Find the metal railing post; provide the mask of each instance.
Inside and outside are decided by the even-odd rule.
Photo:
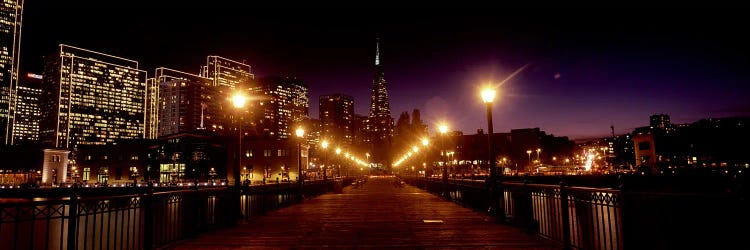
[[[153,195],[154,191],[153,184],[150,183],[148,189],[147,193],[142,197],[142,201],[141,212],[143,214],[144,218],[143,249],[149,250],[154,248],[153,240],[154,234],[154,215],[153,211],[154,207],[154,199]]]
[[[77,249],[77,232],[78,212],[77,191],[74,187],[70,196],[69,202],[68,225],[67,245],[67,249]]]
[[[570,233],[570,221],[569,206],[568,193],[563,181],[560,181],[560,197],[561,207],[562,225],[563,249],[572,249],[571,238]]]

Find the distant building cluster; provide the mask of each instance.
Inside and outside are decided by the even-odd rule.
[[[747,154],[744,145],[750,138],[750,117],[734,117],[702,119],[691,123],[679,124],[672,123],[668,114],[656,114],[649,117],[649,126],[635,128],[633,132],[608,138],[602,138],[579,146],[590,149],[605,148],[606,165],[614,169],[625,169],[638,170],[643,173],[655,174],[670,173],[684,169],[707,168],[749,168],[750,158]]]
[[[181,71],[168,66],[158,67],[152,71],[143,68],[139,61],[85,48],[62,44],[51,54],[44,58],[44,72],[19,75],[19,68],[23,1],[6,0],[0,8],[0,140],[4,148],[39,150],[37,157],[56,164],[45,164],[40,173],[45,183],[59,183],[73,180],[107,182],[135,179],[163,181],[192,178],[206,179],[210,177],[249,180],[283,179],[290,180],[298,175],[295,160],[299,154],[307,161],[308,155],[321,155],[318,145],[323,139],[352,152],[368,152],[384,162],[388,154],[374,149],[386,149],[392,135],[393,121],[391,117],[385,79],[380,61],[381,49],[379,40],[376,48],[372,103],[369,116],[355,115],[354,98],[343,94],[320,96],[320,119],[309,118],[309,89],[300,78],[286,76],[271,76],[256,78],[249,63],[214,55],[207,56],[205,63],[192,72]],[[0,179],[14,179],[18,171],[23,176],[34,171],[34,164],[0,165]],[[244,151],[242,177],[233,176],[227,163],[238,157],[231,152]],[[250,97],[247,106],[241,109],[233,107],[229,99],[236,92],[242,92]],[[305,127],[305,146],[300,148],[294,131],[299,127]],[[244,145],[240,150],[236,148],[237,131]]]

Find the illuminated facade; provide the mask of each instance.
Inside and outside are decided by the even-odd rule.
[[[368,125],[368,130],[371,136],[370,141],[374,143],[376,142],[388,140],[392,134],[393,126],[393,119],[391,115],[387,90],[382,65],[380,62],[380,43],[379,40],[376,44],[375,69],[375,73],[373,81],[369,121]]]
[[[262,117],[256,122],[260,134],[265,137],[280,139],[290,138],[294,130],[294,127],[302,123],[303,120],[308,117],[309,103],[309,94],[307,86],[302,83],[302,81],[295,78],[283,77],[266,77],[260,81],[260,84],[249,88],[250,94],[261,98],[258,108],[263,110]]]
[[[0,6],[0,144],[12,144],[13,132],[12,124],[15,115],[14,110],[16,98],[20,52],[23,4],[23,0],[4,0]]]
[[[223,125],[219,120],[219,113],[222,107],[221,103],[224,99],[217,97],[216,87],[212,85],[212,79],[202,77],[197,75],[166,68],[157,68],[155,74],[155,80],[159,87],[158,123],[159,131],[158,136],[163,136],[192,131],[200,129],[219,130],[223,129]]]
[[[42,113],[42,119],[40,125],[40,140],[45,145],[60,148],[72,148],[79,144],[88,145],[104,145],[119,139],[134,139],[146,137],[145,130],[147,88],[146,83],[147,73],[139,69],[137,61],[61,44],[60,51],[54,55],[46,58],[41,109],[47,111]]]
[[[155,78],[146,78],[146,96],[145,135],[145,139],[154,139],[158,137],[159,115],[158,117],[159,99],[159,86],[157,83]]]
[[[342,94],[335,94],[331,95],[324,95],[319,98],[319,116],[322,128],[321,135],[328,140],[338,143],[343,143],[348,145],[352,144],[354,136],[354,128],[353,124],[354,120],[354,102],[353,97]]]
[[[249,65],[218,56],[208,56],[206,66],[202,67],[201,72],[201,76],[213,79],[214,86],[224,86],[232,88],[242,84],[247,85],[254,77],[251,72],[251,68]]]
[[[18,87],[15,116],[13,127],[13,144],[32,144],[39,141],[39,119],[41,115],[39,104],[41,97],[42,91],[40,87],[42,76],[34,74],[28,74],[20,84]]]

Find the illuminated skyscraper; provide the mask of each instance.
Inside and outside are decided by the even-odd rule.
[[[379,141],[384,141],[389,139],[392,133],[393,125],[393,119],[391,115],[389,104],[388,94],[386,86],[386,82],[380,58],[380,42],[379,38],[376,44],[375,67],[375,75],[374,75],[372,91],[368,128],[371,138],[371,142],[375,143]]]
[[[324,95],[319,97],[319,116],[322,127],[321,136],[326,139],[336,143],[343,143],[349,145],[353,143],[354,129],[353,123],[354,117],[354,102],[353,97],[342,94],[334,94],[332,95]]]
[[[45,58],[45,67],[41,107],[42,115],[40,126],[40,139],[43,144],[60,148],[72,148],[76,145],[103,145],[119,139],[145,138],[145,129],[147,89],[146,83],[147,73],[139,69],[137,61],[61,44],[60,51],[52,56]]]
[[[23,0],[4,0],[0,6],[0,144],[12,144],[14,111],[18,81],[19,56],[20,52],[22,22]]]
[[[250,80],[254,79],[254,75],[252,75],[250,66],[249,65],[218,56],[208,56],[206,66],[202,67],[201,72],[201,76],[213,79],[214,86],[225,86],[233,88],[241,84],[248,85]]]
[[[304,119],[308,117],[309,103],[309,94],[307,86],[302,83],[302,81],[295,78],[283,77],[267,77],[260,80],[260,83],[256,86],[250,87],[250,94],[261,99],[258,108],[263,110],[263,114],[259,121],[255,122],[259,129],[262,136],[270,137],[278,139],[283,139],[290,138],[296,126],[301,124]]]
[[[42,76],[40,75],[28,73],[20,82],[18,87],[15,112],[15,117],[13,127],[13,144],[17,145],[22,144],[32,144],[39,141],[39,119],[41,115],[39,104],[42,92],[41,87]]]
[[[211,79],[188,73],[166,68],[157,68],[155,74],[155,80],[159,87],[158,124],[158,135],[162,136],[202,129],[218,130],[224,127],[219,121],[217,115],[220,110],[223,99],[216,96],[216,90],[220,86],[213,86],[213,81]]]

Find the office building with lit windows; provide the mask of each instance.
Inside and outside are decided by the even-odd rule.
[[[33,144],[39,142],[39,119],[41,115],[41,111],[39,107],[42,92],[41,87],[42,75],[34,74],[29,73],[23,78],[18,87],[17,93],[14,124],[13,125],[13,145],[24,144]]]
[[[321,136],[326,139],[338,143],[342,143],[348,145],[352,144],[354,136],[354,128],[353,124],[354,118],[354,101],[352,96],[341,94],[334,94],[330,95],[324,95],[319,97],[319,116],[322,128]]]
[[[309,96],[308,87],[302,83],[299,79],[287,77],[279,77],[274,76],[261,79],[259,84],[249,88],[250,95],[260,98],[261,100],[257,108],[263,112],[256,123],[261,136],[279,139],[286,139],[292,136],[296,126],[300,125],[304,119],[308,117],[309,103]]]
[[[251,72],[251,67],[247,64],[218,56],[208,56],[207,59],[206,65],[201,68],[201,76],[213,79],[214,86],[224,86],[234,88],[240,85],[248,86],[255,76]]]
[[[158,116],[158,136],[163,136],[205,129],[216,131],[223,129],[223,124],[218,117],[222,108],[227,105],[222,105],[226,98],[217,97],[217,88],[227,88],[220,86],[213,86],[212,79],[188,73],[162,67],[156,69],[154,78],[159,87]]]
[[[14,110],[18,85],[18,74],[22,24],[23,0],[4,0],[0,7],[0,144],[12,144],[13,132],[13,128]]]
[[[40,140],[44,145],[59,148],[72,148],[79,144],[88,145],[104,145],[119,139],[136,139],[145,137],[146,101],[148,95],[146,83],[147,73],[138,68],[138,62],[133,60],[66,45],[60,45],[57,53],[44,59],[45,63],[41,108],[43,111],[40,126]]]

